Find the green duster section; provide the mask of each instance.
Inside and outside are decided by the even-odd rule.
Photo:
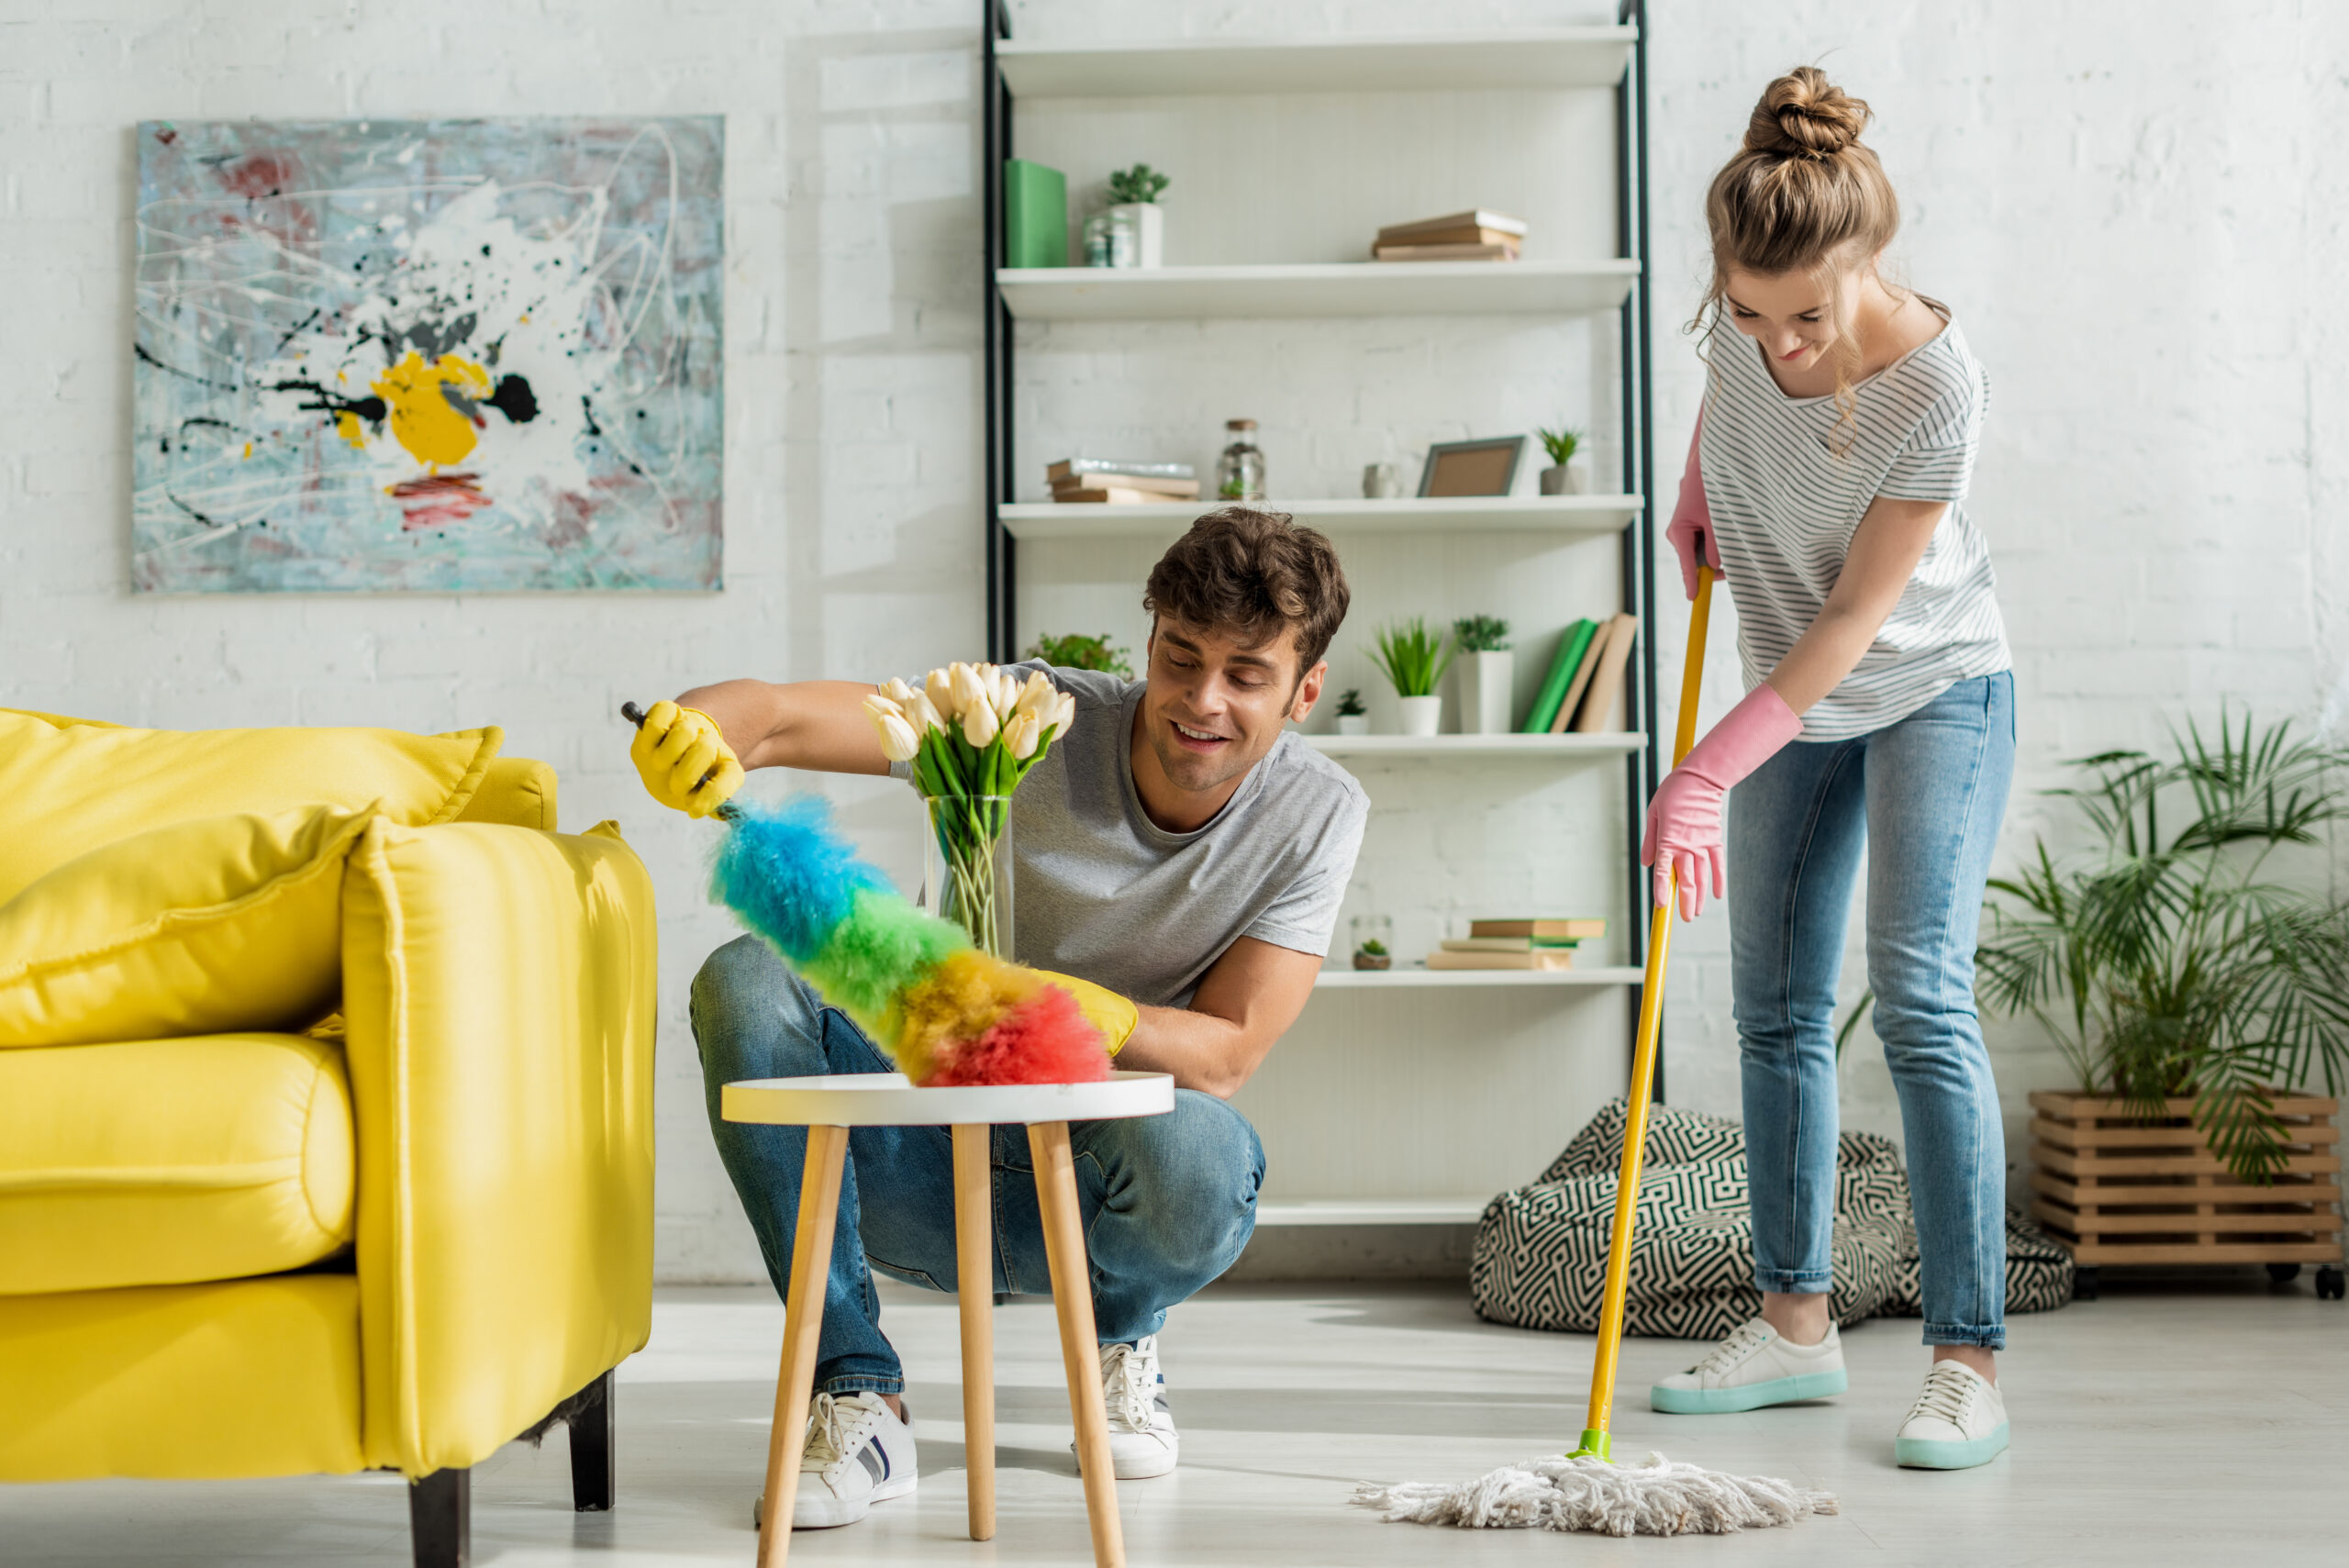
[[[813,956],[796,967],[830,1004],[841,1007],[871,1036],[886,1045],[882,1033],[886,1014],[897,995],[931,970],[950,953],[971,946],[962,929],[913,906],[893,892],[865,887],[853,892],[848,916],[836,926]]]

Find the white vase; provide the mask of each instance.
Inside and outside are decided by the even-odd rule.
[[[1163,208],[1153,203],[1129,203],[1115,205],[1108,209],[1111,214],[1125,217],[1131,224],[1137,239],[1138,266],[1146,270],[1163,267]]]
[[[1365,715],[1340,715],[1336,721],[1338,734],[1341,736],[1365,736],[1369,734],[1369,717]]]
[[[1578,454],[1565,465],[1565,495],[1588,495],[1594,493],[1594,465],[1589,456]]]
[[[1436,736],[1440,731],[1443,700],[1441,695],[1398,697],[1401,715],[1402,732],[1406,737],[1425,738]]]
[[[1509,732],[1514,669],[1512,651],[1478,651],[1456,662],[1461,697],[1460,713],[1463,731],[1476,734],[1498,734]]]

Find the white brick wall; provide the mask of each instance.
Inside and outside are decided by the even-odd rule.
[[[357,722],[436,729],[490,720],[562,773],[566,827],[618,816],[654,870],[664,908],[660,1266],[670,1278],[746,1276],[756,1259],[707,1138],[683,997],[699,957],[729,932],[696,885],[704,831],[650,806],[627,769],[616,704],[719,674],[869,675],[969,653],[980,641],[975,5],[965,0],[568,0],[562,4],[73,0],[42,19],[0,11],[0,701],[166,726]],[[2017,654],[2024,763],[2009,844],[2027,843],[2060,757],[2157,739],[2165,714],[2211,711],[2222,695],[2339,723],[2349,649],[2349,458],[2342,375],[2344,178],[2332,155],[2344,115],[2343,24],[2332,9],[2282,4],[1887,7],[1849,0],[1656,0],[1654,135],[1662,473],[1689,426],[1700,381],[1675,325],[1701,276],[1700,193],[1769,74],[1819,59],[1882,116],[1875,139],[1908,203],[1900,255],[1914,284],[1954,304],[1993,375],[1997,399],[1975,502],[1998,554]],[[130,124],[141,117],[724,112],[729,117],[727,591],[712,597],[130,598],[126,592]],[[1028,0],[1012,9],[1026,38],[1410,31],[1430,19],[1408,0]],[[1671,1030],[1676,1100],[1735,1108],[1723,927],[1713,917],[1682,939]],[[1455,28],[1598,20],[1603,8],[1527,0],[1455,0],[1443,16]],[[1865,1053],[1846,1071],[1854,1123],[1898,1127],[1882,1067]],[[2056,1072],[2017,1029],[1997,1031],[2001,1077],[2010,1098]],[[885,836],[904,819],[874,787],[841,785],[854,824]],[[1725,617],[1706,707],[1717,713],[1735,693]],[[1184,406],[1221,407],[1212,386],[1172,386]],[[1675,611],[1659,630],[1672,669],[1685,622]]]

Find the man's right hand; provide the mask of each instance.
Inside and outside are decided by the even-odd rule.
[[[742,765],[723,737],[716,721],[704,712],[664,700],[652,705],[630,746],[630,756],[649,793],[662,804],[697,818],[709,817],[738,789],[745,777]]]

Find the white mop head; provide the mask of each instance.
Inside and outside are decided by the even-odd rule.
[[[1616,1536],[1732,1532],[1745,1528],[1788,1525],[1809,1514],[1837,1514],[1834,1496],[1777,1479],[1732,1476],[1668,1461],[1653,1452],[1639,1465],[1617,1465],[1595,1459],[1554,1456],[1494,1471],[1479,1480],[1456,1486],[1422,1483],[1359,1486],[1353,1501],[1382,1510],[1387,1520],[1473,1528],[1531,1529],[1605,1533]]]

